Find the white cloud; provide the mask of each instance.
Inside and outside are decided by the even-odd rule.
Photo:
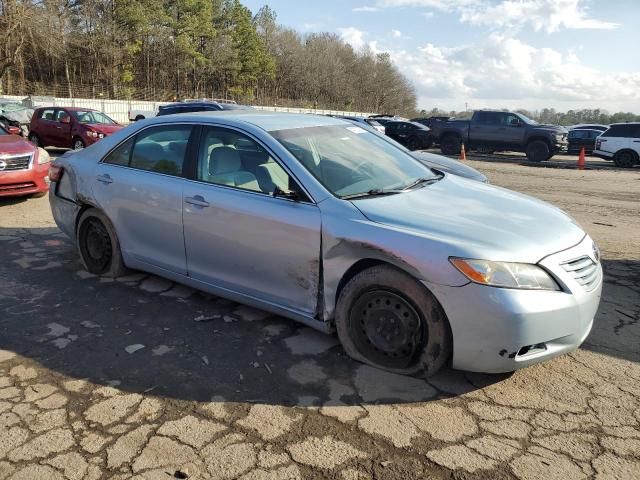
[[[391,33],[394,38],[401,38],[403,36],[401,31],[397,30],[398,29],[394,29],[390,31],[392,32]]]
[[[482,43],[455,47],[440,47],[429,43],[416,50],[388,50],[397,67],[415,84],[419,99],[419,106],[427,108],[437,107],[462,109],[466,101],[475,107],[541,108],[546,106],[558,108],[606,108],[610,110],[640,111],[640,73],[614,74],[603,72],[584,65],[573,51],[563,52],[548,48],[538,48],[502,34],[492,33]],[[373,51],[382,51],[380,44],[370,45]]]
[[[570,29],[617,29],[618,24],[589,17],[585,4],[585,0],[501,0],[497,2],[492,2],[477,0],[378,0],[377,7],[382,8],[413,7],[426,7],[448,12],[456,12],[460,17],[461,22],[474,25],[485,26],[495,30],[518,29],[528,25],[536,31],[545,31],[550,34],[563,28]]]
[[[338,31],[340,35],[343,40],[351,45],[355,50],[359,50],[363,48],[365,44],[364,36],[366,35],[366,32],[360,30],[354,27],[346,27],[344,28],[339,28]]]
[[[429,11],[430,12],[422,12],[420,15],[425,18],[428,19],[430,19],[434,17],[434,13]]]
[[[353,12],[376,12],[380,11],[380,7],[370,6],[360,6],[362,7],[357,7],[352,9]]]

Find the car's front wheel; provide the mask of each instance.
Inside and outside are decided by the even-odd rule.
[[[617,167],[624,168],[629,168],[633,167],[638,160],[634,153],[630,151],[621,151],[615,155],[614,159],[614,163]]]
[[[532,162],[541,162],[547,160],[552,156],[551,151],[548,144],[544,141],[540,140],[535,140],[528,144],[525,152],[528,160]]]
[[[86,270],[95,275],[104,275],[116,278],[125,274],[127,270],[123,261],[118,239],[114,228],[108,218],[100,211],[94,208],[89,208],[83,212],[78,222],[76,243],[81,260]]]
[[[354,359],[394,373],[412,375],[432,375],[444,365],[450,356],[452,343],[450,330],[444,311],[433,295],[408,274],[391,266],[381,265],[364,270],[352,278],[340,293],[336,308],[336,327],[339,338],[346,352]]]
[[[76,136],[73,140],[72,146],[73,150],[80,150],[84,148],[85,148],[85,144],[83,140],[81,138],[77,137]]]

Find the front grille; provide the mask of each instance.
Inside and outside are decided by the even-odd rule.
[[[6,171],[25,170],[29,168],[32,157],[32,155],[24,155],[8,157],[0,157],[0,163],[4,164],[4,168],[0,171]]]
[[[589,256],[583,256],[577,259],[572,260],[561,265],[565,271],[572,275],[574,279],[588,291],[593,289],[597,283],[599,275],[599,271],[597,263],[592,260]]]

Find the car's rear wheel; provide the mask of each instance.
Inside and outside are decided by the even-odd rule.
[[[41,145],[39,137],[35,134],[34,133],[30,133],[28,137],[29,141],[35,146],[37,147],[41,147],[43,145]]]
[[[80,150],[84,148],[85,148],[85,144],[83,140],[82,139],[78,137],[74,137],[72,144],[73,151],[74,150]]]
[[[417,150],[419,147],[419,143],[417,138],[415,137],[410,137],[407,141],[407,148],[412,151]]]
[[[548,144],[541,140],[535,140],[527,145],[526,152],[527,159],[532,162],[541,162],[546,160],[551,157],[551,152]]]
[[[630,168],[634,166],[638,159],[634,153],[630,151],[621,151],[616,154],[614,158],[614,163],[617,167],[624,168]]]
[[[440,305],[430,292],[408,274],[390,266],[382,265],[366,269],[352,278],[340,293],[336,308],[336,325],[339,338],[346,352],[353,358],[365,363],[394,373],[412,375],[432,375],[445,364],[451,353],[451,334],[446,316]]]
[[[88,208],[81,216],[78,222],[77,233],[77,245],[81,260],[86,270],[93,274],[110,276],[114,278],[124,275],[127,271],[123,261],[118,239],[114,227],[106,216],[100,211],[94,208]]]
[[[443,138],[440,143],[441,152],[446,155],[455,155],[460,153],[461,147],[461,141],[459,137],[450,135]]]

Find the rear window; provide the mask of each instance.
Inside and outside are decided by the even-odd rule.
[[[602,137],[612,137],[635,138],[640,138],[640,124],[637,124],[626,124],[614,125],[610,127],[607,131],[603,133]]]

